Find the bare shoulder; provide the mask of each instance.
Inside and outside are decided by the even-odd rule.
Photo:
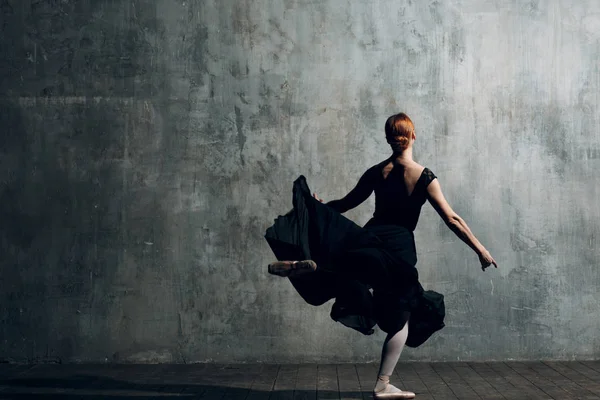
[[[423,173],[426,168],[420,164],[414,161],[409,164],[405,165],[405,169],[410,175],[411,176],[418,179]]]
[[[410,167],[420,172],[422,172],[425,168],[424,166],[416,162],[413,162],[413,165]]]

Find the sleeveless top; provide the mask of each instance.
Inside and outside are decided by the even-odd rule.
[[[409,196],[403,176],[403,168],[396,166],[391,170],[385,179],[382,174],[383,165],[389,161],[385,161],[368,169],[359,180],[358,184],[344,198],[325,203],[329,206],[342,213],[357,206],[367,199],[375,191],[375,210],[373,216],[367,225],[400,225],[411,231],[415,229],[419,218],[421,209],[427,198],[427,187],[437,176],[430,170],[425,167]]]

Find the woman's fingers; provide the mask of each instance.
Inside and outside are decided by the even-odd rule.
[[[496,261],[490,256],[489,259],[486,259],[482,260],[482,271],[486,271],[484,270],[492,265],[494,265],[495,268],[498,268]]]

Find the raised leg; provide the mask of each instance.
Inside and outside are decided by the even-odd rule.
[[[291,277],[303,275],[303,274],[315,272],[317,268],[317,264],[312,260],[303,260],[301,261],[277,261],[272,263],[268,265],[268,272],[271,274],[280,276],[285,277]]]

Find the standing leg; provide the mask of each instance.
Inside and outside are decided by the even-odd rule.
[[[376,385],[374,389],[374,397],[377,399],[411,399],[415,397],[414,393],[401,390],[390,384],[390,378],[401,354],[408,336],[408,319],[403,328],[398,332],[388,334],[384,342],[382,350],[382,357]]]

